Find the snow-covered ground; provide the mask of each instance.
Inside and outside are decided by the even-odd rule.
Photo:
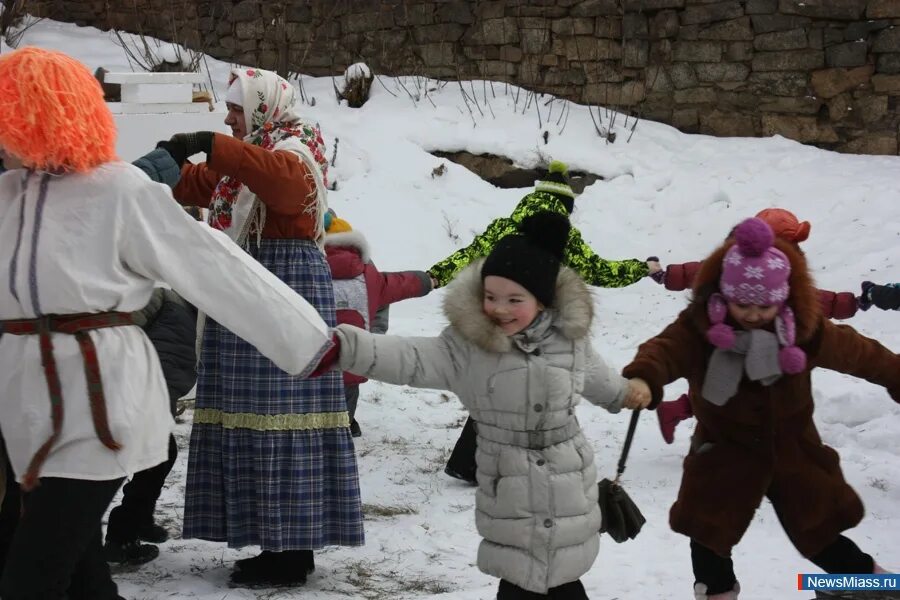
[[[641,120],[629,144],[624,129],[612,145],[597,137],[585,107],[568,104],[568,117],[556,124],[566,103],[543,95],[523,111],[526,94],[504,84],[465,86],[478,102],[471,117],[458,85],[408,79],[382,78],[372,86],[372,99],[359,110],[337,104],[330,78],[302,78],[303,90],[316,102],[301,111],[322,126],[330,158],[337,143],[337,157],[329,178],[339,186],[328,197],[336,212],[369,237],[377,264],[384,270],[425,269],[465,243],[495,217],[507,214],[526,190],[498,190],[464,168],[429,155],[431,150],[500,154],[528,168],[552,157],[604,177],[577,199],[573,221],[599,255],[610,258],[659,256],[664,263],[701,259],[739,221],[765,207],[781,206],[812,222],[811,238],[804,245],[821,288],[857,291],[861,280],[900,280],[900,157],[843,156],[782,139],[722,139],[681,133],[668,126]],[[210,600],[262,598],[441,598],[467,600],[494,598],[497,581],[477,571],[473,490],[441,473],[465,415],[457,399],[442,393],[371,383],[363,387],[358,416],[365,435],[356,442],[366,514],[366,547],[327,549],[317,554],[318,569],[303,589],[262,592],[229,589],[226,584],[233,559],[251,555],[256,549],[230,550],[219,544],[179,539],[190,418],[177,428],[182,452],[158,511],[177,538],[161,546],[161,557],[139,569],[116,574],[123,596],[136,599],[191,598]],[[604,537],[596,565],[583,579],[591,599],[691,599],[692,577],[687,539],[668,530],[667,512],[676,494],[690,426],[682,424],[672,447],[662,441],[654,414],[646,414],[638,429],[625,484],[649,521],[638,539],[620,545]],[[900,409],[880,387],[835,372],[815,372],[816,421],[825,440],[840,452],[846,476],[864,500],[868,516],[849,536],[888,568],[900,569],[900,448]],[[621,366],[631,359],[638,344],[658,332],[684,305],[687,298],[646,280],[625,289],[596,289],[595,343],[610,363]],[[764,504],[734,557],[745,600],[809,598],[810,594],[796,591],[797,573],[815,571],[791,546],[770,506]],[[129,64],[109,33],[44,20],[26,33],[23,43],[65,50],[95,69],[127,70]],[[602,476],[613,474],[628,415],[612,416],[587,404],[577,414],[594,445]],[[442,329],[441,292],[399,304],[391,309],[391,334],[435,335]],[[850,324],[894,349],[900,349],[900,314],[873,310],[856,316]],[[129,130],[119,152],[128,160],[149,149],[172,125],[163,115],[144,131]],[[208,59],[211,77],[221,97],[229,65]],[[685,389],[681,381],[667,390],[672,398]],[[432,178],[432,170],[445,162],[447,171]]]

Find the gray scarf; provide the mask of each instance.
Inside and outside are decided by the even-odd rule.
[[[702,397],[717,406],[723,406],[736,394],[744,372],[751,381],[759,381],[765,386],[771,385],[781,377],[782,371],[778,360],[779,344],[776,334],[768,331],[756,329],[756,330],[736,332],[736,340],[733,348],[729,349],[715,348],[708,366],[703,384]]]
[[[553,322],[554,312],[550,309],[546,309],[540,313],[535,319],[526,329],[511,336],[513,343],[526,353],[533,353],[547,336]]]

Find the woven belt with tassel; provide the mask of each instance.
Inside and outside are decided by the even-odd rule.
[[[111,436],[96,347],[88,332],[93,330],[134,324],[131,313],[107,312],[105,313],[61,315],[47,315],[34,319],[6,320],[0,322],[4,333],[14,335],[38,335],[43,369],[49,390],[53,431],[51,436],[38,450],[31,460],[22,481],[22,488],[27,491],[33,489],[38,483],[39,472],[60,434],[63,421],[63,408],[62,389],[53,350],[52,333],[60,333],[74,335],[79,345],[83,359],[94,429],[100,441],[109,449],[117,451],[123,447]]]

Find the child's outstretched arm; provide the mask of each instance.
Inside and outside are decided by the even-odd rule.
[[[580,274],[586,283],[593,286],[611,288],[623,287],[636,283],[650,274],[650,268],[647,262],[639,259],[630,259],[615,261],[607,260],[598,256],[583,239],[578,229],[571,227],[565,255],[565,264]]]
[[[705,340],[688,325],[689,317],[687,309],[678,316],[677,320],[666,327],[661,333],[640,345],[633,361],[623,369],[623,375],[628,379],[638,378],[644,381],[650,387],[651,397],[649,408],[654,409],[662,399],[664,386],[678,379],[688,375],[689,365],[703,362],[695,356],[705,348]]]
[[[588,342],[585,352],[585,375],[582,396],[594,405],[600,406],[612,413],[616,413],[620,411],[629,392],[628,381],[614,369],[608,366],[602,357],[593,348]]]
[[[456,390],[463,381],[468,359],[468,349],[448,328],[439,337],[405,337],[373,334],[350,325],[339,325],[334,331],[339,347],[339,368],[354,374],[389,383],[432,389]]]
[[[875,340],[864,336],[848,325],[836,325],[829,321],[823,321],[823,326],[818,338],[811,343],[812,365],[834,370],[861,378],[875,384],[885,387],[895,401],[900,402],[900,356],[885,347]]]
[[[669,264],[666,269],[666,274],[664,278],[664,284],[667,290],[674,291],[683,291],[691,288],[695,277],[701,266],[701,262],[696,261],[677,264]]]
[[[835,292],[819,289],[818,294],[819,303],[822,309],[823,315],[827,318],[841,320],[851,318],[856,314],[858,306],[857,300],[852,292]]]
[[[433,279],[424,271],[382,272],[378,271],[377,275],[378,297],[378,305],[382,307],[402,300],[424,296],[431,292],[433,288]]]
[[[488,255],[498,241],[503,237],[517,231],[516,223],[508,218],[498,218],[491,222],[483,233],[475,237],[467,247],[460,249],[428,269],[428,273],[436,282],[436,287],[442,287],[448,284],[458,272],[475,259]]]

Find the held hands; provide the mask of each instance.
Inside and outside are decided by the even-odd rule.
[[[646,408],[650,404],[652,397],[649,385],[642,379],[638,378],[628,379],[628,392],[623,404],[625,408],[634,410]]]
[[[199,131],[201,132],[183,133],[177,134],[173,136],[167,141],[162,141],[157,144],[157,148],[162,148],[168,152],[179,166],[182,166],[186,161],[188,157],[201,152],[210,155],[212,148],[214,133],[207,131]]]
[[[646,261],[649,271],[649,277],[659,284],[663,284],[665,279],[665,272],[659,261],[659,258],[655,256],[650,256]]]

